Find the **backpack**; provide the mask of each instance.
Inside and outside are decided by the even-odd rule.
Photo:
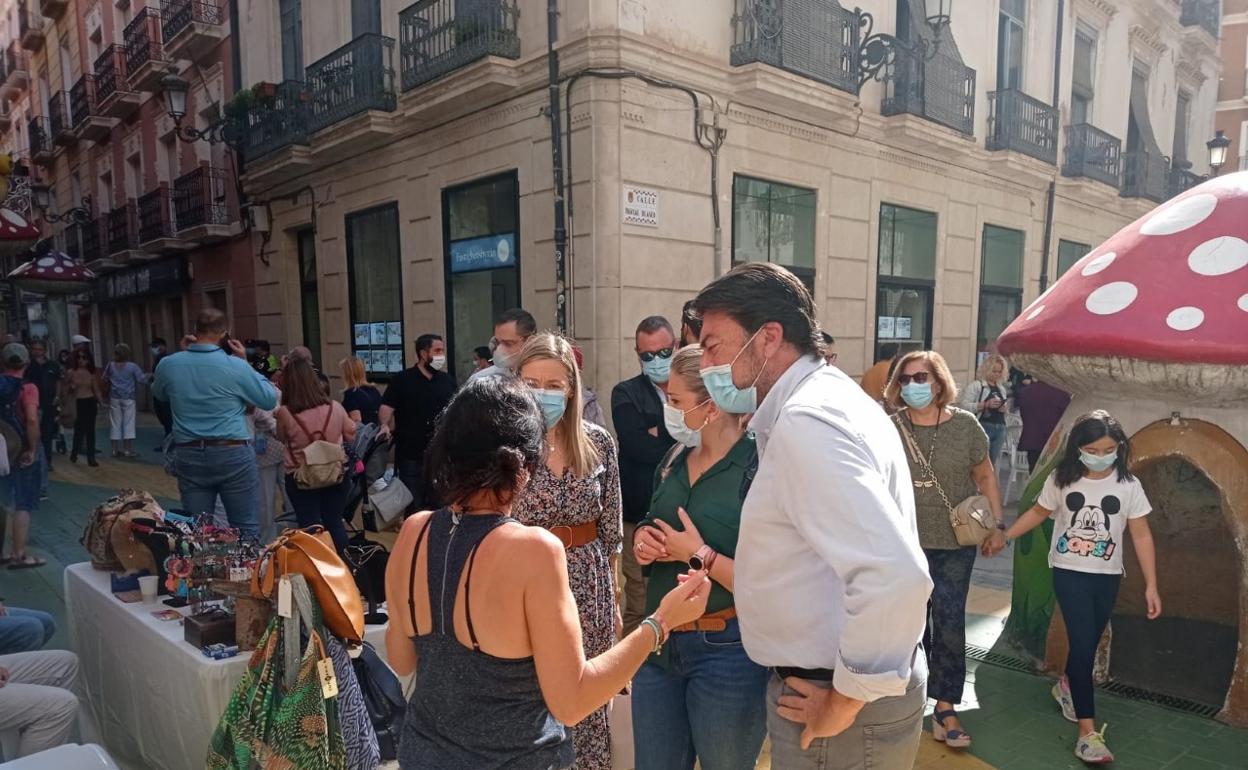
[[[3,439],[10,467],[16,467],[18,459],[26,442],[26,427],[23,420],[18,415],[16,407],[25,381],[9,375],[1,375],[0,380],[0,439]]]
[[[304,464],[293,472],[298,488],[308,490],[326,488],[339,484],[344,479],[347,456],[341,442],[325,441],[325,432],[334,414],[332,402],[328,408],[325,422],[320,431],[311,432],[296,413],[291,412],[292,417],[311,441],[303,450]]]

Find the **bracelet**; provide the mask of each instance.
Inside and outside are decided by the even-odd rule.
[[[640,626],[645,626],[651,628],[655,635],[655,642],[654,646],[651,650],[652,654],[661,654],[662,647],[664,641],[662,628],[659,622],[652,617],[647,617],[641,622]]]

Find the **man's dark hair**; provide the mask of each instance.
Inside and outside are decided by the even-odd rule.
[[[877,362],[895,359],[898,355],[900,346],[896,343],[884,343],[879,346],[879,354],[877,358]]]
[[[820,333],[822,341],[826,345],[833,345],[835,342],[834,338],[828,333],[825,331],[821,331]]]
[[[683,304],[682,313],[682,326],[687,326],[696,336],[700,336],[701,332],[702,323],[700,318],[694,307],[696,300],[690,300]]]
[[[271,351],[270,343],[266,340],[261,339],[257,339],[255,342],[255,346],[258,351],[263,351],[267,353]]]
[[[709,312],[722,312],[742,326],[749,337],[766,323],[775,322],[781,324],[784,339],[806,355],[822,355],[822,344],[813,300],[805,285],[787,269],[771,263],[747,263],[734,268],[702,289],[693,301],[693,308],[699,319]]]
[[[545,422],[531,390],[515,377],[490,377],[476,380],[464,386],[439,416],[426,456],[426,466],[430,480],[439,498],[449,504],[461,503],[477,492],[492,491],[505,501],[516,493],[523,473],[532,476],[544,457]]]
[[[675,332],[671,324],[665,317],[657,315],[653,315],[643,319],[636,328],[635,333],[635,338],[643,333],[652,334],[662,330],[666,330],[675,338]]]
[[[417,354],[430,350],[434,342],[443,340],[441,335],[430,333],[420,335],[416,340],[415,347]]]
[[[197,316],[195,329],[197,334],[212,334],[216,335],[223,334],[227,331],[227,320],[225,314],[220,310],[213,308],[205,308],[199,312]]]
[[[154,337],[151,342],[151,346],[167,346],[166,340],[162,337]]]
[[[517,331],[521,337],[528,337],[536,334],[536,321],[532,314],[521,308],[513,308],[505,311],[497,317],[494,326],[499,326],[511,322],[515,322]]]
[[[479,346],[474,348],[474,352],[477,357],[483,360],[488,361],[492,360],[492,354],[488,346]]]

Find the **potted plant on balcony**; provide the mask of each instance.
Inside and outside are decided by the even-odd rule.
[[[262,81],[255,84],[251,90],[256,97],[272,99],[276,97],[278,86],[273,82]]]

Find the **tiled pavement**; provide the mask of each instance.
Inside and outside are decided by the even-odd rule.
[[[1083,767],[1072,755],[1075,727],[1064,720],[1049,695],[1050,680],[972,661],[968,661],[968,683],[962,721],[975,738],[970,752],[951,751],[925,733],[915,770],[1058,770]],[[32,527],[32,551],[49,559],[49,564],[40,569],[16,571],[0,570],[0,593],[10,605],[44,609],[64,620],[64,606],[61,573],[64,566],[86,558],[78,542],[89,511],[121,487],[139,487],[153,492],[164,504],[176,504],[176,483],[161,470],[153,448],[160,436],[152,421],[143,418],[136,447],[143,454],[139,460],[114,460],[101,455],[99,469],[58,457],[50,481],[50,493]],[[1248,770],[1248,731],[1098,691],[1098,712],[1110,726],[1107,737],[1119,760],[1113,766],[1121,770]],[[979,561],[968,606],[968,644],[991,649],[1008,611],[1011,565],[1007,556]],[[65,647],[68,641],[63,621],[50,647]],[[770,770],[769,758],[764,754],[758,768]],[[100,447],[107,447],[105,431],[100,431]]]

